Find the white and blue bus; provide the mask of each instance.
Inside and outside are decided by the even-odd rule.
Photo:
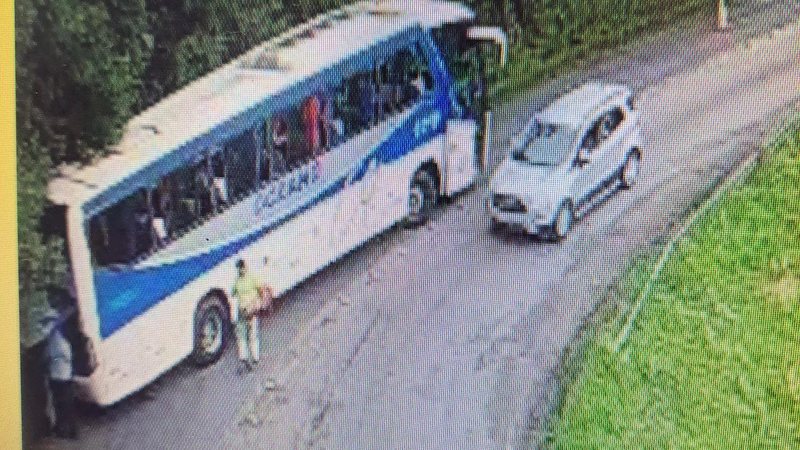
[[[458,3],[430,0],[363,2],[332,11],[260,45],[154,105],[129,122],[119,143],[102,159],[80,167],[64,167],[48,186],[50,224],[61,217],[84,340],[80,356],[75,372],[82,397],[101,405],[110,405],[144,386],[188,356],[199,365],[213,364],[225,350],[230,314],[228,296],[239,258],[258,271],[269,261],[264,280],[278,296],[398,221],[422,222],[439,197],[452,195],[472,185],[479,171],[476,140],[482,122],[474,102],[482,65],[476,55],[481,40],[499,45],[504,58],[506,37],[499,29],[474,26],[474,13]]]

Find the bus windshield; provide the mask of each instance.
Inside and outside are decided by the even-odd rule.
[[[478,108],[486,83],[483,64],[477,41],[468,40],[467,33],[469,25],[465,22],[447,24],[431,31],[432,35],[444,58],[446,64],[454,80],[454,88],[460,105],[476,115],[480,112]]]

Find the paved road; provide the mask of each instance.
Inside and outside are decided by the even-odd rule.
[[[771,127],[798,110],[800,35],[798,25],[744,45],[744,41],[798,16],[798,3],[754,2],[738,12],[738,32],[723,35],[705,32],[707,24],[659,35],[611,57],[599,59],[538,89],[532,96],[498,109],[496,137],[499,144],[535,108],[586,77],[630,83],[638,92],[648,143],[641,183],[599,205],[562,244],[554,245],[515,235],[489,233],[482,205],[484,193],[481,187],[453,200],[427,228],[388,231],[285,296],[277,312],[263,322],[266,355],[257,372],[242,378],[236,377],[233,351],[219,363],[201,372],[182,365],[163,377],[153,386],[101,414],[83,417],[81,448],[191,448],[212,446],[278,448],[493,448],[519,445],[529,438],[523,431],[536,427],[548,403],[561,354],[578,328],[630,259],[669,232],[693,202],[764,140]],[[43,441],[43,446],[64,445]]]

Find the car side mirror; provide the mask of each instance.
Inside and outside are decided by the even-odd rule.
[[[581,153],[583,152],[579,152],[576,156],[574,160],[573,166],[578,168],[582,168],[587,165],[590,161],[586,156]]]

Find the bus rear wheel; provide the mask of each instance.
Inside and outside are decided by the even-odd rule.
[[[414,176],[412,180],[409,192],[408,205],[408,215],[406,219],[407,226],[414,227],[425,224],[430,218],[431,211],[438,201],[438,194],[435,179],[428,170],[420,170]]]
[[[224,351],[227,344],[229,322],[226,304],[218,294],[210,294],[198,304],[195,314],[194,323],[194,347],[191,358],[195,365],[202,367],[212,364],[220,358]]]

